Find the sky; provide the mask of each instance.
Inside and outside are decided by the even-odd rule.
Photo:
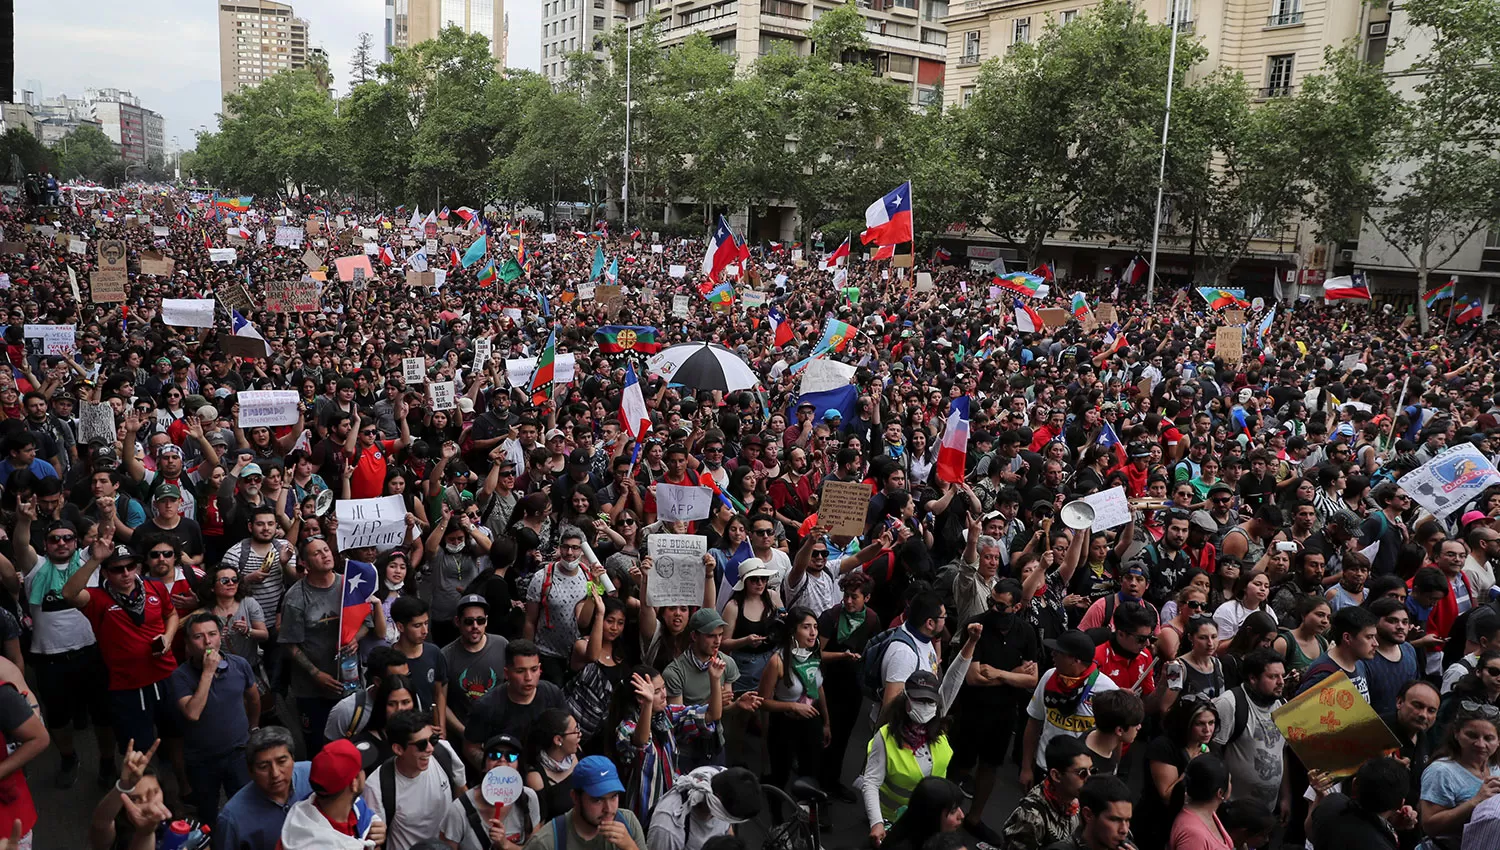
[[[41,0],[16,5],[15,89],[34,91],[38,99],[63,94],[81,98],[87,88],[126,89],[140,98],[141,105],[165,116],[168,149],[191,149],[199,129],[215,130],[220,103],[217,4],[214,0],[132,0],[123,3],[95,0]],[[377,60],[383,58],[384,0],[290,0],[296,15],[309,21],[310,44],[328,51],[336,93],[346,93],[350,59],[362,31],[373,36]],[[540,70],[540,0],[509,0],[504,4],[511,18],[509,66]]]

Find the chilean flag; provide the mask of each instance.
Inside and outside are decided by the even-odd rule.
[[[872,260],[892,259],[894,255],[894,244],[880,245],[872,256]]]
[[[651,420],[639,382],[631,364],[628,362],[623,385],[621,408],[619,414],[621,425],[637,442],[642,441],[651,430]]]
[[[725,218],[721,214],[716,228],[707,246],[701,268],[703,274],[711,281],[717,282],[724,269],[740,259],[740,247]]]
[[[939,481],[961,484],[965,481],[966,454],[969,437],[969,423],[962,416],[960,411],[956,410],[950,413],[936,460],[936,470]]]
[[[378,260],[387,265],[395,265],[395,259],[390,249],[384,245],[380,245],[378,252]]]
[[[371,611],[370,599],[377,589],[376,571],[372,564],[351,559],[347,561],[343,581],[342,604],[340,615],[340,645],[345,645],[353,641],[363,620]]]
[[[793,339],[793,326],[779,306],[772,306],[768,312],[767,316],[773,332],[773,345],[778,347],[786,345]]]
[[[1133,285],[1139,282],[1146,270],[1146,263],[1142,262],[1140,257],[1137,256],[1132,258],[1122,273],[1120,283],[1127,285]]]
[[[1457,310],[1454,320],[1457,324],[1464,324],[1472,320],[1483,318],[1483,306],[1481,300],[1475,299],[1466,304],[1461,303],[1452,309]]]
[[[446,221],[449,218],[450,212],[449,208],[445,206],[437,215],[438,220]]]
[[[1017,299],[1014,303],[1014,314],[1018,330],[1024,333],[1036,333],[1042,330],[1044,323],[1035,309]]]
[[[1353,299],[1371,301],[1370,292],[1363,272],[1356,271],[1352,275],[1335,277],[1326,279],[1324,283],[1324,295],[1325,301]]]
[[[910,182],[908,181],[869,206],[866,211],[866,230],[861,233],[862,244],[876,243],[882,245],[893,245],[913,240],[913,229]]]

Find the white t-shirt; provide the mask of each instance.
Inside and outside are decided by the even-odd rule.
[[[454,799],[450,803],[441,823],[441,839],[457,843],[459,850],[491,850],[487,832],[483,837],[475,835],[462,799]],[[529,837],[525,830],[525,818],[521,812],[522,804],[520,800],[506,809],[502,821],[508,840],[517,845],[524,845]],[[535,831],[540,824],[540,805],[534,789],[522,787],[523,798],[530,814],[531,831]],[[466,792],[472,802],[478,800],[479,788]],[[476,802],[475,809],[480,811],[480,807]],[[484,824],[488,831],[488,822]]]
[[[46,610],[46,604],[32,604],[28,603],[33,622],[32,652],[39,654],[58,654],[75,650],[95,644],[96,640],[91,625],[82,611],[69,603],[59,610]],[[81,552],[74,559],[74,569],[57,566],[45,558],[39,559],[31,571],[25,575],[23,586],[24,597],[29,600],[37,581],[45,581],[59,592],[63,584],[84,563]]]
[[[1440,691],[1442,695],[1447,695],[1464,675],[1477,669],[1478,659],[1478,653],[1470,653],[1465,655],[1461,661],[1448,666],[1443,672]],[[1435,656],[1441,653],[1434,653]]]
[[[788,609],[799,606],[809,609],[815,614],[820,614],[830,609],[840,602],[841,594],[837,579],[832,568],[826,567],[820,571],[806,570],[800,584],[793,586],[789,583],[783,589],[782,597]]]
[[[770,552],[770,558],[764,559],[768,567],[777,571],[778,575],[771,579],[769,586],[779,590],[785,577],[790,572],[792,565],[789,557],[780,549],[773,547]],[[785,598],[785,594],[781,595]]]
[[[1255,610],[1246,608],[1237,600],[1231,600],[1219,606],[1214,613],[1214,620],[1218,629],[1218,636],[1220,640],[1226,640],[1232,638],[1238,631],[1245,621]],[[1263,606],[1262,610],[1272,618],[1273,622],[1277,620],[1276,616],[1269,606]]]
[[[1043,674],[1027,707],[1028,716],[1041,722],[1041,734],[1036,753],[1037,764],[1045,769],[1045,750],[1049,742],[1058,735],[1067,734],[1082,738],[1094,728],[1092,702],[1093,695],[1120,688],[1107,674],[1100,671],[1089,693],[1079,701],[1071,714],[1064,716],[1055,710],[1047,711],[1044,701],[1044,692],[1049,681],[1057,673],[1054,668]]]
[[[893,638],[888,645],[882,660],[882,681],[889,683],[904,683],[918,669],[925,669],[939,676],[939,660],[936,650],[930,641],[915,640],[917,652],[900,639]]]
[[[444,770],[434,754],[427,769],[414,778],[408,778],[395,768],[394,760],[389,761],[367,779],[363,796],[367,805],[383,818],[384,806],[381,797],[381,771],[395,770],[395,818],[387,827],[386,850],[405,850],[436,835],[454,798],[452,787]],[[453,768],[454,781],[461,785],[466,784],[463,762],[446,741],[439,741],[439,745],[448,750]]]

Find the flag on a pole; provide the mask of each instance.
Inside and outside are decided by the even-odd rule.
[[[490,260],[477,274],[477,282],[482,287],[487,287],[492,285],[497,281],[498,274],[493,260]]]
[[[1446,298],[1454,298],[1456,291],[1456,275],[1450,277],[1448,281],[1428,291],[1423,297],[1426,306],[1429,310],[1435,307],[1437,302]]]
[[[390,249],[384,245],[380,245],[378,251],[378,261],[386,265],[390,266],[395,264],[394,256]]]
[[[269,344],[255,327],[241,314],[236,310],[232,310],[232,335],[239,337],[260,340],[265,349],[265,356],[269,358],[272,354]]]
[[[934,263],[947,263],[951,258],[951,251],[940,245],[935,248],[933,256]]]
[[[418,230],[422,229],[423,223],[423,218],[418,208],[414,209],[411,217],[408,223],[408,227],[413,230]]]
[[[936,472],[939,480],[950,483],[961,484],[965,481],[966,454],[969,437],[969,422],[962,417],[960,410],[953,410],[949,415],[936,460]]]
[[[1274,322],[1276,310],[1274,303],[1271,308],[1262,319],[1258,326],[1256,335],[1259,347],[1264,351],[1268,346],[1268,334]]]
[[[597,280],[603,272],[607,261],[601,244],[596,245],[596,251],[592,262],[590,278],[591,282]]]
[[[462,256],[461,265],[466,269],[472,266],[484,258],[487,252],[487,235],[481,235],[465,252]]]
[[[1096,445],[1106,448],[1112,448],[1121,445],[1121,441],[1118,435],[1109,423],[1105,422],[1102,426],[1099,434],[1095,441]]]
[[[522,276],[523,271],[518,263],[512,258],[508,258],[498,271],[498,277],[508,283],[512,282]]]
[[[710,288],[704,295],[709,304],[729,304],[733,302],[736,296],[736,291],[730,281],[722,281]]]
[[[657,339],[657,328],[650,326],[626,326],[611,325],[600,327],[595,333],[595,340],[600,353],[615,354],[631,351],[640,354],[653,354],[661,351],[662,345]]]
[[[1074,317],[1082,323],[1090,313],[1085,295],[1080,291],[1073,294],[1071,300],[1071,311]]]
[[[877,260],[892,259],[894,255],[894,245],[882,245],[877,247],[871,258],[873,260]]]
[[[785,345],[792,340],[794,334],[792,324],[779,306],[774,305],[768,310],[767,317],[773,331],[773,346],[779,347]]]
[[[1024,272],[1014,272],[995,276],[992,285],[1025,297],[1036,297],[1039,286],[1046,283],[1041,277]]]
[[[739,245],[725,218],[722,214],[707,246],[701,267],[701,273],[711,281],[717,282],[724,269],[739,259]]]
[[[1457,312],[1453,319],[1458,324],[1464,324],[1472,320],[1483,319],[1483,304],[1477,297],[1467,303],[1461,301],[1455,304],[1452,309]]]
[[[1052,284],[1055,279],[1055,274],[1052,264],[1044,262],[1035,269],[1031,270],[1032,275],[1040,277],[1047,283]]]
[[[1224,289],[1209,287],[1198,287],[1197,292],[1207,302],[1210,309],[1222,309],[1231,307],[1241,309],[1249,308],[1250,304],[1234,292]]]
[[[449,208],[445,205],[437,215],[437,220],[445,221],[449,218],[450,212]]]
[[[1135,285],[1140,281],[1147,271],[1147,264],[1139,255],[1133,256],[1122,272],[1120,282],[1125,285]]]
[[[814,355],[831,351],[841,351],[858,331],[850,325],[837,319],[829,318],[826,323],[822,336],[814,348]]]
[[[1324,283],[1324,295],[1325,301],[1341,300],[1371,300],[1370,292],[1363,272],[1357,271],[1351,275],[1328,278]]]
[[[556,346],[556,328],[550,334],[546,345],[538,360],[529,388],[532,404],[538,405],[550,398],[555,372]]]
[[[610,267],[605,272],[605,278],[607,285],[618,286],[618,256],[611,261]]]
[[[861,235],[862,244],[893,245],[913,241],[913,226],[911,200],[911,188],[909,180],[869,205],[865,213],[866,229]]]
[[[1014,303],[1014,311],[1015,319],[1018,330],[1024,333],[1037,333],[1043,329],[1043,321],[1038,312],[1028,305],[1018,299]]]
[[[370,612],[372,607],[370,601],[378,586],[375,569],[372,564],[351,559],[347,561],[342,585],[342,602],[340,614],[340,645],[346,645],[354,640],[364,619]]]
[[[623,384],[621,407],[619,414],[622,427],[637,442],[643,441],[651,429],[651,418],[644,399],[643,393],[632,364],[627,362],[627,366]]]
[[[825,258],[822,263],[822,270],[833,270],[839,267],[842,263],[846,261],[850,254],[850,240],[847,236],[839,247]]]

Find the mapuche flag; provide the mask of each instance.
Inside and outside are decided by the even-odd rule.
[[[556,332],[555,327],[550,335],[545,348],[539,358],[529,388],[533,405],[538,405],[547,400],[550,396],[555,374],[556,344]]]
[[[596,343],[600,352],[610,354],[633,352],[644,354],[653,354],[661,351],[662,345],[656,338],[657,328],[649,326],[611,326],[600,327],[595,334]]]

